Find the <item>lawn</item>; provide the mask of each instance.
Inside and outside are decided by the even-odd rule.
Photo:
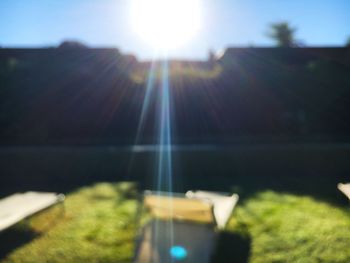
[[[350,212],[349,207],[344,207],[309,197],[270,191],[262,191],[249,196],[240,201],[229,223],[226,231],[220,234],[216,253],[214,258],[219,262],[350,262]],[[2,247],[4,238],[10,243],[15,233],[17,239],[21,237],[28,237],[25,241],[7,250],[2,261],[7,262],[131,262],[134,250],[135,235],[137,231],[137,198],[135,185],[128,183],[120,183],[116,184],[100,183],[89,187],[84,187],[67,195],[65,203],[65,211],[63,215],[60,207],[55,207],[37,215],[28,221],[17,225],[11,230],[2,234],[1,241]]]
[[[349,208],[340,207],[305,196],[298,196],[290,194],[271,192],[273,191],[266,191],[257,194],[240,204],[229,224],[228,229],[239,232],[239,231],[251,241],[249,262],[350,262],[350,212]]]
[[[137,206],[133,185],[128,183],[112,184],[101,183],[90,187],[82,188],[72,193],[67,195],[65,202],[65,212],[63,216],[57,207],[32,218],[29,222],[30,226],[26,225],[19,225],[18,228],[24,228],[29,227],[39,235],[34,235],[33,240],[20,247],[16,248],[5,260],[11,262],[129,262],[133,254],[133,249],[135,233],[135,213]],[[52,222],[55,215],[59,218],[53,222],[47,231],[46,225],[43,230],[43,223]]]

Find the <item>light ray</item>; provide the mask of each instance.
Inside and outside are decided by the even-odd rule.
[[[146,88],[145,95],[142,107],[140,119],[137,131],[135,142],[135,144],[139,143],[140,137],[144,128],[146,119],[146,113],[147,115],[149,109],[152,91],[154,87],[155,83],[155,62],[156,61],[152,60],[150,70],[148,74],[147,83]]]
[[[167,59],[163,59],[161,67],[161,79],[159,93],[160,91],[160,106],[159,133],[158,156],[158,168],[156,176],[157,185],[156,189],[159,193],[161,191],[168,193],[168,197],[172,197],[172,153],[171,138],[172,134],[171,129],[171,106],[169,78],[169,68]],[[173,213],[173,203],[171,199],[168,206],[170,216],[170,220],[167,223],[166,233],[159,233],[158,224],[156,224],[155,234],[157,240],[162,237],[170,237],[163,241],[171,248],[174,244],[174,233],[172,217]],[[172,263],[173,258],[170,258]]]

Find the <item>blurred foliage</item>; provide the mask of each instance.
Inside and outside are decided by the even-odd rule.
[[[291,27],[288,22],[279,22],[281,23],[276,23],[271,25],[270,31],[272,31],[267,35],[276,42],[277,46],[282,47],[291,47],[295,46],[296,42],[295,36],[294,35],[296,31],[296,29]]]
[[[347,117],[350,113],[350,68],[345,50],[336,48],[324,50],[314,55],[312,49],[292,48],[274,48],[270,49],[249,48],[237,50],[233,57],[227,52],[220,60],[198,61],[169,61],[169,71],[174,127],[179,127],[176,140],[180,142],[198,141],[215,142],[223,138],[234,138],[242,136],[283,136],[291,138],[314,138],[318,137],[341,138],[348,136],[350,127]],[[106,49],[97,50],[86,48],[59,48],[38,50],[0,50],[0,142],[4,144],[107,143],[133,144],[147,88],[148,74],[152,66],[150,62],[137,62],[136,57],[121,55],[118,50]],[[145,115],[146,121],[140,143],[154,143],[158,141],[157,125],[158,120],[157,109],[159,103],[160,89],[150,89],[149,107]],[[154,88],[161,85],[162,64],[159,60],[155,65],[153,74]]]
[[[350,38],[349,36],[346,42],[346,46],[349,47],[350,47]]]
[[[193,62],[193,64],[189,63],[188,64],[179,62],[170,62],[169,69],[169,77],[172,82],[181,80],[182,81],[200,80],[204,81],[214,79],[219,77],[222,71],[222,67],[214,61],[212,64],[205,62],[199,63],[197,64]],[[131,79],[137,83],[142,84],[146,83],[150,75],[150,70],[152,66],[149,64],[144,65],[140,64],[140,66],[133,68],[131,75]],[[153,73],[154,78],[157,82],[161,80],[163,72],[162,64],[157,62],[153,69]]]

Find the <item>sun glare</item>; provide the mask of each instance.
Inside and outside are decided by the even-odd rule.
[[[200,0],[132,0],[131,5],[131,20],[134,30],[144,42],[156,48],[169,49],[177,48],[189,42],[199,30],[201,22]]]

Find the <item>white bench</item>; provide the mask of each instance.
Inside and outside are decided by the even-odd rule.
[[[347,197],[350,201],[350,183],[346,184],[339,183],[338,185],[338,189],[347,196]]]
[[[0,200],[0,232],[14,225],[22,220],[35,214],[45,209],[58,203],[63,202],[65,198],[63,194],[50,193],[40,192],[26,192],[24,193],[17,193],[7,197]]]
[[[203,191],[189,191],[186,193],[186,197],[192,199],[196,199],[203,202],[206,201],[211,203],[213,207],[212,211],[216,224],[220,228],[224,228],[229,220],[233,210],[235,207],[240,197],[236,193],[230,196],[225,194],[213,192]]]

